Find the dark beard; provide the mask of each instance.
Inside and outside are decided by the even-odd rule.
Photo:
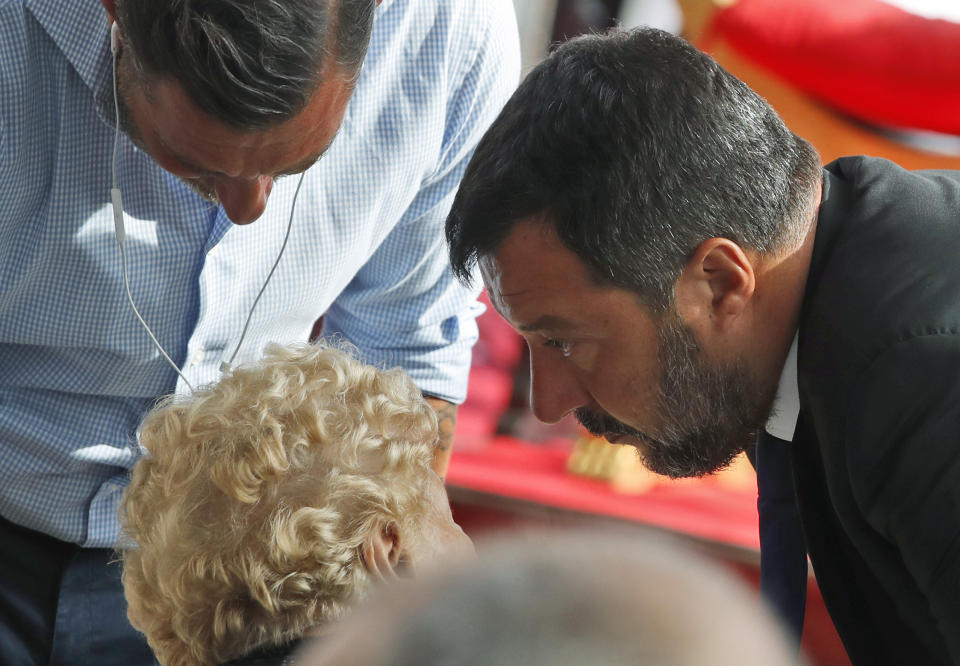
[[[720,366],[710,366],[703,359],[694,334],[673,314],[668,314],[658,330],[658,357],[660,372],[657,408],[662,424],[657,433],[643,432],[619,421],[607,414],[584,408],[578,409],[576,415],[581,424],[596,436],[629,436],[642,442],[640,453],[647,468],[656,473],[673,478],[704,476],[725,468],[748,446],[752,445],[769,416],[776,389],[762,389],[741,362]]]

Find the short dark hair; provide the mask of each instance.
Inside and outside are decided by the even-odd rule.
[[[562,45],[524,80],[479,144],[463,178],[445,227],[452,264],[460,279],[469,282],[474,261],[495,251],[519,220],[540,217],[553,227],[562,243],[579,257],[598,283],[633,290],[653,311],[663,311],[673,303],[673,286],[693,250],[706,238],[726,237],[749,249],[770,253],[798,240],[812,212],[813,195],[821,177],[820,158],[811,145],[790,131],[765,100],[688,42],[655,28],[582,36]]]
[[[228,125],[243,130],[257,130],[278,124],[298,114],[306,105],[326,70],[337,70],[351,78],[360,68],[369,42],[376,0],[117,0],[117,20],[139,68],[146,76],[170,77],[178,82],[197,107]]]

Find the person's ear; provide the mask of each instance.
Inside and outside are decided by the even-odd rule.
[[[362,546],[362,557],[364,566],[374,579],[382,581],[389,581],[396,580],[403,574],[406,567],[406,555],[401,539],[399,527],[396,522],[390,521],[372,534]]]
[[[699,244],[685,265],[675,286],[675,301],[676,309],[682,320],[689,325],[700,328],[706,325],[716,330],[724,330],[743,313],[754,293],[756,285],[756,277],[752,261],[738,244],[726,238],[711,238]]]

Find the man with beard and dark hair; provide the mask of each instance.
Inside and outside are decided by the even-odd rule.
[[[642,29],[583,37],[564,44],[526,78],[478,146],[446,222],[453,268],[465,280],[477,261],[494,307],[524,336],[530,351],[532,409],[548,423],[574,412],[592,433],[635,446],[650,469],[674,477],[710,474],[757,444],[763,587],[799,635],[809,552],[825,601],[852,660],[857,664],[960,663],[960,172],[908,172],[885,160],[851,156],[822,167],[811,145],[788,130],[767,103],[705,54],[666,32]]]
[[[0,664],[152,664],[149,648],[126,620],[117,559],[119,502],[138,457],[137,426],[159,397],[214,383],[229,366],[256,361],[266,345],[304,342],[318,334],[352,342],[367,363],[406,370],[440,417],[442,437],[434,465],[443,474],[450,452],[457,403],[464,399],[476,326],[476,292],[457,282],[446,258],[442,227],[472,150],[517,83],[519,55],[513,7],[509,0],[11,0],[0,2],[0,459]]]

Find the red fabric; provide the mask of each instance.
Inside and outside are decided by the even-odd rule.
[[[719,484],[712,477],[659,484],[641,494],[631,495],[617,493],[607,483],[579,477],[566,471],[566,462],[572,444],[564,440],[541,444],[533,444],[507,437],[499,437],[470,445],[468,440],[458,441],[447,475],[448,485],[575,511],[619,518],[661,527],[717,542],[755,549],[759,548],[756,487],[734,490]]]
[[[523,342],[519,335],[494,309],[490,303],[488,295],[485,290],[477,300],[488,308],[477,320],[479,331],[479,339],[473,350],[473,366],[491,366],[507,370],[512,373],[521,361]]]
[[[489,437],[495,434],[502,414],[509,404],[513,389],[513,376],[508,371],[488,366],[475,366],[471,369],[468,388],[468,397],[465,403],[458,409],[456,431],[457,438],[482,436]]]
[[[478,300],[488,308],[478,319],[479,339],[473,350],[473,357],[466,402],[458,409],[457,437],[491,436],[495,433],[502,414],[509,407],[514,387],[514,376],[521,359],[523,342],[519,336],[492,307],[485,291]]]
[[[924,129],[960,135],[960,24],[917,16],[878,0],[740,0],[730,7],[716,11],[703,46],[708,49],[713,39],[719,36],[749,59],[775,73],[803,91],[867,122],[890,127]]]

